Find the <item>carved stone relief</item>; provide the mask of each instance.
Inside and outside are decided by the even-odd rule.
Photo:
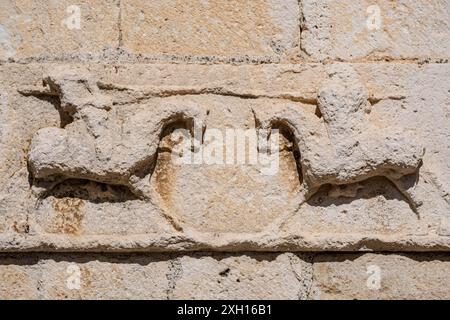
[[[36,132],[32,139],[28,155],[28,167],[36,200],[36,230],[45,234],[66,234],[91,236],[125,234],[144,235],[179,234],[199,245],[246,247],[253,237],[266,242],[268,246],[280,241],[288,246],[314,246],[313,240],[306,240],[306,245],[287,240],[292,235],[323,239],[352,235],[358,242],[359,233],[368,233],[376,238],[388,235],[426,234],[427,212],[421,209],[424,193],[416,190],[426,148],[398,124],[379,129],[372,119],[373,102],[357,72],[346,64],[334,64],[326,68],[324,80],[319,83],[315,99],[296,99],[281,93],[260,96],[253,90],[235,90],[220,86],[161,86],[124,84],[98,79],[85,68],[56,68],[43,78],[43,87],[27,87],[20,89],[23,95],[57,97],[62,127],[45,127]],[[183,138],[195,158],[209,142],[204,139],[211,128],[224,133],[230,128],[255,130],[256,143],[244,153],[274,153],[279,157],[278,170],[274,175],[264,175],[259,164],[209,164],[203,162],[185,165],[174,161],[173,152],[179,142],[172,136],[176,130],[183,129],[187,133]],[[277,150],[265,149],[270,139],[270,130],[279,130]],[[326,209],[340,206],[345,214],[331,219]],[[367,216],[374,205],[377,209],[374,217]],[[392,210],[402,214],[390,217]],[[121,226],[116,219],[128,221]]]

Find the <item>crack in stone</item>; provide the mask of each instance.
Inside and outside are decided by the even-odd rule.
[[[119,15],[118,16],[118,26],[117,24],[118,30],[118,50],[122,50],[121,49],[123,46],[123,39],[122,20],[122,0],[118,0]]]

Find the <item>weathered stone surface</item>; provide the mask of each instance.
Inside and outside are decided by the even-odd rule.
[[[277,61],[282,58],[294,57],[299,48],[300,31],[299,24],[299,5],[297,0],[229,1],[205,0],[198,0],[187,2],[175,0],[140,1],[124,0],[122,4],[122,37],[123,49],[130,53],[154,56],[182,57],[205,60],[201,58],[208,55],[210,60],[222,60]]]
[[[171,277],[173,286],[170,291],[169,298],[174,299],[283,299],[306,299],[312,282],[312,269],[307,258],[290,253],[279,254],[220,255],[206,256],[184,256],[174,261],[173,266],[178,266],[177,272],[173,272]]]
[[[450,282],[450,263],[448,255],[415,255],[393,254],[389,255],[377,254],[348,254],[336,255],[331,254],[318,256],[314,260],[314,282],[311,289],[311,299],[383,299],[387,300],[398,299],[449,299],[450,291],[448,286]]]
[[[14,98],[4,110],[8,124],[19,139],[4,134],[5,176],[3,211],[3,250],[48,248],[77,250],[107,248],[118,250],[234,249],[239,250],[355,250],[369,248],[376,250],[444,250],[449,247],[448,228],[448,146],[439,142],[449,137],[446,79],[450,72],[447,65],[375,64],[355,64],[351,66],[339,63],[323,67],[319,65],[251,66],[204,66],[146,65],[138,78],[131,75],[138,70],[131,64],[82,66],[75,64],[61,68],[50,65],[11,65],[2,67],[11,77],[3,79],[3,85]],[[180,164],[174,162],[170,152],[175,142],[165,132],[172,124],[194,130],[214,128],[223,133],[228,129],[265,129],[277,126],[284,130],[279,155],[278,171],[271,175],[263,174],[261,164]],[[27,126],[19,120],[31,117],[28,106],[46,115],[40,118],[31,118]],[[24,200],[10,197],[11,189],[24,192]],[[433,105],[434,112],[420,113],[425,104]],[[27,151],[17,160],[16,149]],[[432,93],[422,92],[421,87],[433,88]],[[255,144],[247,153],[259,153]]]
[[[5,0],[0,5],[0,298],[11,299],[225,298],[278,299],[449,298],[448,255],[450,248],[450,102],[448,51],[448,1],[370,1],[274,0],[248,1],[208,0],[184,1],[43,1]]]
[[[40,283],[42,284],[40,289],[41,299],[146,299],[165,299],[167,295],[168,281],[166,276],[169,271],[170,262],[161,260],[161,257],[131,256],[84,256],[72,257],[63,256],[57,257],[50,256],[40,260]]]
[[[110,51],[119,45],[119,30],[118,26],[119,10],[119,2],[115,0],[99,1],[91,1],[83,0],[74,2],[69,0],[53,1],[3,0],[0,4],[0,61],[5,60],[23,61],[31,58],[40,60],[65,59],[74,56],[88,58],[102,56],[105,51]]]
[[[163,299],[167,298],[168,282],[166,276],[169,271],[169,261],[162,260],[157,256],[131,256],[77,255],[64,255],[50,256],[33,254],[24,259],[16,255],[0,257],[0,277],[2,281],[0,289],[0,298],[5,299],[129,299],[133,298],[150,299]]]
[[[309,255],[288,253],[271,253],[216,254],[200,253],[187,255],[123,254],[34,254],[26,256],[18,254],[0,256],[0,298],[5,299],[207,299],[404,299],[449,299],[449,256],[445,254],[324,254]]]
[[[2,256],[0,259],[0,297],[2,300],[11,299],[39,299],[38,281],[35,276],[38,268],[37,264],[37,260],[27,257],[23,257],[19,260],[13,257]]]
[[[274,254],[251,254],[245,255],[221,254],[196,254],[192,256],[130,255],[72,254],[56,255],[34,254],[23,260],[19,255],[0,257],[0,276],[2,280],[0,287],[0,298],[5,299],[166,299],[217,299],[222,298],[235,299],[239,297],[249,299],[305,299],[312,282],[312,265],[308,262],[310,258],[290,253]],[[224,286],[228,287],[226,291],[221,290]],[[256,273],[255,266],[259,269]]]
[[[302,0],[302,29],[301,40],[302,48],[307,56],[315,61],[328,59],[335,60],[359,61],[363,59],[370,60],[387,60],[394,59],[448,61],[450,51],[448,38],[449,22],[449,2],[444,0],[426,1],[419,2],[411,0],[398,1],[380,0],[373,1],[329,0]]]

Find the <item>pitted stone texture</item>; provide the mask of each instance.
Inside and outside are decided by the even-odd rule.
[[[0,256],[0,299],[4,300],[37,299],[40,297],[38,287],[39,285],[37,275],[39,271],[39,267],[38,260],[28,257],[23,256],[19,258],[11,256]]]
[[[256,116],[261,128],[265,129],[279,122],[288,129],[293,129],[299,144],[300,152],[305,154],[303,173],[312,188],[328,183],[350,183],[381,174],[393,179],[416,172],[421,161],[423,150],[416,142],[402,137],[401,129],[383,134],[380,141],[374,140],[369,123],[365,116],[370,110],[367,94],[352,68],[342,64],[333,65],[329,73],[330,80],[325,82],[318,94],[318,106],[325,124],[322,130],[315,128],[321,125],[306,115],[284,115],[289,106],[282,106],[276,115],[269,115],[269,119],[261,119]],[[113,140],[106,138],[119,127],[109,123],[110,116],[107,112],[95,109],[109,109],[112,102],[110,97],[102,96],[98,93],[99,89],[88,76],[74,71],[69,75],[63,71],[50,76],[46,80],[53,92],[60,96],[63,110],[72,113],[77,121],[67,129],[86,135],[90,133],[96,139],[97,149],[106,148]],[[118,166],[113,164],[99,169],[92,158],[87,162],[94,168],[87,168],[87,164],[82,164],[83,158],[89,158],[89,148],[75,142],[70,148],[70,141],[61,134],[43,129],[36,137],[30,155],[31,168],[36,178],[40,178],[59,174],[80,178],[108,179],[108,175],[112,175],[116,179],[132,170],[126,168],[110,169],[105,167]],[[206,126],[204,111],[197,105],[178,107],[176,102],[172,105],[160,107],[156,123],[148,122],[156,116],[143,121],[147,127],[156,127],[155,133],[160,135],[164,125],[175,120],[190,120],[200,129]],[[140,166],[149,167],[144,155],[136,155],[136,159],[131,159],[131,167]],[[148,149],[136,147],[138,151],[130,153],[143,152],[151,159],[157,150],[154,141]],[[46,155],[57,152],[61,149],[60,153],[68,159],[41,159],[39,153]],[[318,150],[310,151],[315,155],[312,160],[308,155],[311,138],[319,144]],[[140,125],[135,125],[138,129],[124,129],[131,134],[139,130]],[[119,152],[118,158],[123,164],[125,155]],[[70,155],[69,150],[76,150],[78,158]],[[127,140],[140,141],[139,136],[132,136]],[[335,149],[326,151],[330,154],[320,153],[320,149]],[[74,170],[86,172],[81,176],[77,175]],[[85,125],[77,129],[71,127],[82,124],[81,119]],[[309,137],[317,134],[319,141]],[[303,129],[309,124],[304,122],[312,122],[309,129]],[[144,117],[140,114],[135,121],[128,120],[134,122]],[[330,142],[325,138],[326,134],[330,135]],[[68,144],[59,148],[55,145]],[[55,142],[47,141],[47,137]],[[144,136],[150,136],[145,131]],[[73,134],[68,133],[70,139]],[[44,151],[39,148],[49,149]],[[67,163],[73,161],[72,165]]]
[[[117,48],[119,36],[118,22],[119,14],[118,0],[90,1],[85,0],[75,1],[66,0],[62,1],[53,1],[41,0],[37,1],[19,0],[5,0],[0,2],[0,61],[10,59],[16,61],[24,60],[32,58],[46,60],[63,59],[75,56],[85,59],[102,55],[106,51]],[[79,11],[80,17],[79,30],[77,24],[72,24],[77,17]],[[75,10],[70,6],[78,6]]]
[[[298,204],[299,178],[293,153],[287,150],[280,153],[279,166],[273,175],[264,175],[257,164],[234,165],[174,164],[171,146],[176,143],[167,135],[158,144],[159,150],[156,159],[155,169],[140,178],[143,185],[148,185],[142,193],[126,180],[117,179],[115,174],[90,176],[84,174],[93,168],[96,161],[100,167],[112,161],[94,158],[99,154],[92,151],[87,157],[85,169],[78,173],[84,158],[72,156],[72,153],[82,156],[79,147],[84,145],[87,138],[80,138],[79,143],[63,149],[57,156],[65,156],[64,160],[54,162],[55,148],[41,141],[39,134],[47,131],[41,130],[32,146],[29,160],[34,177],[38,179],[50,178],[50,187],[44,190],[45,199],[40,202],[37,219],[46,231],[52,233],[90,234],[96,230],[98,234],[114,234],[113,230],[121,227],[122,233],[153,233],[160,229],[161,223],[158,208],[175,221],[177,228],[189,227],[204,232],[258,232],[268,227],[284,212],[293,211]],[[178,105],[207,106],[209,112],[207,128],[216,128],[225,134],[226,129],[254,129],[254,119],[251,111],[241,99],[230,97],[213,98],[209,97],[186,96],[182,102],[177,98],[166,98],[161,108]],[[112,112],[111,121],[121,120],[122,125],[130,122],[130,130],[139,131],[147,126],[137,127],[134,117],[128,118],[130,109],[137,113],[142,121],[154,118],[147,110],[160,108],[160,99],[153,99],[148,106],[126,106],[115,108]],[[122,220],[120,212],[124,210],[134,212],[139,219],[132,219],[124,224],[115,225],[106,214],[101,213],[109,201],[113,202],[117,208],[108,210],[109,214],[114,213],[115,219]],[[124,163],[136,144],[123,151],[123,155],[115,152],[115,157]],[[56,129],[62,132],[72,132],[73,125],[69,125],[64,129]],[[147,142],[148,134],[141,132],[142,138],[135,141]],[[260,217],[251,224],[242,224],[242,220],[252,220],[256,216]],[[257,139],[251,147],[253,153],[257,153]],[[115,144],[119,136],[114,131],[106,134],[116,137]],[[98,223],[101,219],[105,228],[99,228]],[[116,151],[116,146],[112,142],[109,147]],[[49,134],[49,139],[54,140],[55,135]],[[266,100],[270,104],[276,104],[272,100]],[[198,190],[210,190],[209,194]],[[51,182],[52,176],[56,176],[56,180]],[[150,204],[144,199],[151,199]],[[69,167],[76,168],[72,172]],[[122,219],[127,219],[125,213]],[[82,120],[76,120],[82,124]]]
[[[135,299],[165,299],[168,283],[166,277],[168,270],[169,262],[158,256],[150,256],[116,255],[111,257],[103,255],[58,255],[32,254],[25,258],[19,255],[11,255],[4,257],[0,257],[0,277],[2,281],[0,287],[0,298],[5,299]]]
[[[332,60],[360,61],[369,60],[411,59],[443,61],[448,61],[450,49],[450,43],[448,39],[450,3],[446,0],[424,1],[404,0],[400,1],[378,0],[374,1],[370,0],[359,1],[345,0],[302,0],[301,5],[303,18],[301,39],[302,47],[307,56],[315,61]],[[379,18],[375,16],[379,13]]]
[[[218,0],[198,0],[187,2],[176,0],[137,1],[131,0],[123,0],[122,5],[122,38],[124,50],[131,53],[155,56],[162,55],[187,57],[193,57],[211,56],[210,60],[218,59],[232,60],[277,61],[280,57],[284,57],[298,53],[299,45],[300,29],[298,25],[299,17],[299,6],[297,0],[264,0],[260,1]]]
[[[172,273],[173,285],[169,298],[174,299],[284,299],[298,300],[306,299],[312,282],[312,267],[307,256],[298,255],[290,253],[276,254],[249,254],[248,255],[220,254],[209,256],[184,256],[177,260],[178,271]]]
[[[160,299],[165,299],[168,282],[166,276],[170,264],[161,257],[131,256],[100,256],[82,255],[75,258],[64,256],[54,258],[50,256],[41,260],[39,268],[41,273],[40,282],[42,286],[40,290],[42,299]],[[75,286],[72,277],[79,271],[80,276],[79,287]]]
[[[60,125],[60,115],[53,105],[54,101],[51,97],[47,97],[42,100],[35,97],[29,98],[27,102],[22,101],[23,96],[17,92],[17,87],[30,84],[35,81],[42,82],[42,73],[40,68],[30,68],[25,65],[21,71],[10,69],[12,72],[0,72],[0,177],[0,224],[0,233],[14,233],[25,234],[30,230],[27,216],[30,209],[34,204],[34,200],[30,197],[29,180],[29,173],[27,169],[27,156],[30,140],[37,130],[46,127]]]
[[[450,299],[450,257],[446,254],[394,254],[388,255],[367,253],[369,254],[344,254],[338,255],[334,254],[320,255],[314,259],[314,280],[310,297],[314,299],[382,299],[386,300],[399,299]]]
[[[403,194],[386,178],[376,177],[357,184],[337,186],[324,186],[303,205],[292,218],[288,219],[281,229],[289,233],[299,232],[303,234],[331,234],[340,233],[350,235],[378,234],[388,235],[415,234],[423,234],[425,225],[411,209]],[[372,210],[375,206],[378,210]]]
[[[9,254],[0,256],[0,298],[5,299],[293,299],[449,299],[450,258],[448,254],[419,253],[415,254],[322,254],[308,255],[289,253],[273,253],[215,254],[203,253],[180,255],[138,254],[33,254]],[[73,278],[79,274],[79,282]]]

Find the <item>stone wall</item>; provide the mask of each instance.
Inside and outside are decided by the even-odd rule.
[[[417,1],[361,0],[105,0],[1,0],[0,11],[0,299],[83,299],[128,298],[157,299],[245,298],[258,299],[450,299],[450,73],[450,4],[447,0]]]

